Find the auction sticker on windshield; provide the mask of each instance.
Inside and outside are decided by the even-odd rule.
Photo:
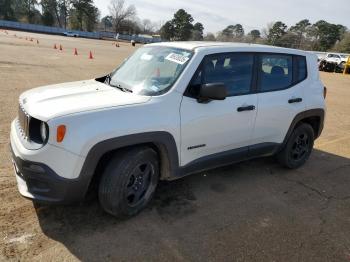
[[[186,63],[189,59],[189,58],[183,55],[174,53],[170,53],[165,59],[167,59],[168,60],[182,65]]]
[[[154,55],[150,55],[146,53],[145,53],[140,57],[142,61],[143,60],[148,61],[152,60],[153,56]]]

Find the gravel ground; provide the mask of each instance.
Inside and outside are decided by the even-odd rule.
[[[0,200],[0,260],[25,261],[262,261],[350,261],[350,104],[350,77],[337,74],[322,73],[321,77],[328,89],[327,103],[328,111],[324,132],[317,142],[311,158],[304,167],[292,171],[281,168],[273,159],[267,158],[250,161],[194,175],[172,182],[161,182],[152,205],[138,216],[124,221],[117,220],[103,212],[94,198],[78,206],[58,207],[38,207],[18,194],[8,149],[10,122],[16,115],[19,94],[28,89],[42,85],[93,78],[110,71],[135,49],[123,42],[118,49],[111,42],[9,31],[9,36],[0,31]],[[54,44],[63,45],[63,51],[53,49]],[[87,59],[90,49],[94,56],[93,60]],[[74,48],[78,48],[79,56],[73,56]],[[19,37],[34,37],[32,42]]]

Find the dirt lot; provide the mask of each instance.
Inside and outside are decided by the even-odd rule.
[[[0,260],[45,261],[215,261],[350,261],[350,77],[336,74],[322,74],[322,78],[328,89],[328,112],[325,129],[310,159],[305,166],[295,171],[284,170],[271,159],[259,159],[187,177],[181,180],[160,185],[155,199],[149,208],[136,217],[125,221],[119,221],[106,214],[100,209],[96,200],[91,200],[78,206],[62,207],[34,207],[32,202],[21,197],[17,190],[8,149],[10,122],[16,115],[19,94],[25,90],[41,85],[92,78],[110,71],[134,50],[127,44],[122,44],[120,48],[113,47],[111,42],[69,38],[16,32],[17,36],[36,38],[33,42],[13,37],[14,31],[7,35],[0,32],[0,180]],[[54,43],[63,45],[63,52],[53,49]],[[91,49],[96,59],[88,60],[88,53]],[[79,56],[73,56],[73,48],[78,48]]]

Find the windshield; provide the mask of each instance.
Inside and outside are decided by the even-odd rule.
[[[123,90],[127,90],[133,93],[151,96],[163,94],[169,90],[188,63],[193,54],[191,51],[175,48],[159,46],[147,46],[139,49],[115,70],[111,75],[109,84]]]

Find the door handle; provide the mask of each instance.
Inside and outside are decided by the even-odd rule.
[[[237,110],[238,112],[249,111],[255,110],[255,106],[253,105],[248,105],[250,106],[246,106],[238,107]]]
[[[290,103],[297,103],[302,102],[302,98],[291,98],[293,99],[289,99],[288,102],[288,103],[292,104]]]

